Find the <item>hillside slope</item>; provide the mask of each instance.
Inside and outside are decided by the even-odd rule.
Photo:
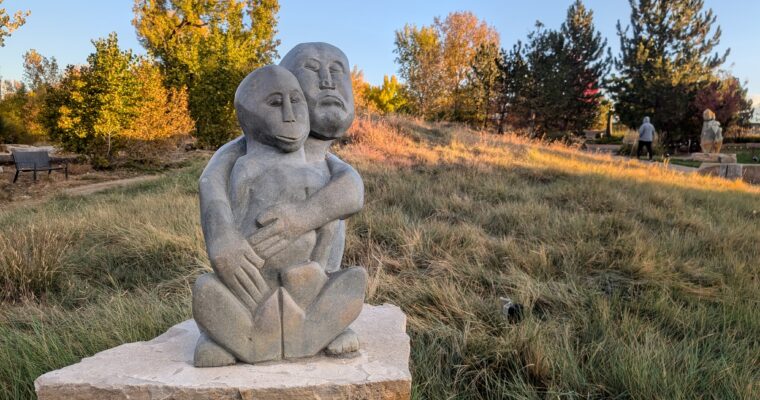
[[[760,306],[759,268],[760,250],[760,190],[742,183],[674,172],[657,166],[621,162],[559,146],[546,146],[514,137],[479,134],[456,126],[392,118],[377,120],[359,119],[335,152],[358,169],[366,182],[366,209],[349,220],[345,264],[367,266],[370,276],[369,303],[397,303],[409,316],[415,398],[553,398],[559,396],[609,398],[757,398],[760,394]],[[197,217],[197,179],[201,163],[153,182],[83,198],[59,198],[35,208],[0,213],[0,287],[5,288],[0,314],[0,397],[32,398],[32,380],[40,373],[75,362],[81,357],[124,342],[148,339],[189,316],[189,287],[197,275],[208,267]],[[523,320],[508,323],[501,315],[499,297],[508,297],[524,306]]]

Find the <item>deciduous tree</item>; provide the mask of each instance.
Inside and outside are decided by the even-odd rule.
[[[135,17],[133,21],[140,41],[150,54],[160,62],[168,86],[178,88],[184,86],[188,87],[190,111],[196,125],[196,135],[202,145],[212,147],[221,145],[239,133],[233,107],[234,91],[241,80],[255,68],[272,62],[279,42],[274,39],[276,32],[276,14],[279,8],[278,0],[233,0],[211,1],[167,0],[135,0],[134,9]]]
[[[8,14],[5,8],[0,7],[0,42],[0,47],[4,47],[6,37],[10,36],[12,33],[26,22],[26,17],[30,15],[29,11],[16,11],[13,16],[9,15]],[[1,6],[4,0],[0,0],[0,6]]]

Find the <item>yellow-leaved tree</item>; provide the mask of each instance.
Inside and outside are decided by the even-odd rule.
[[[122,134],[129,157],[133,159],[144,160],[152,160],[185,138],[193,131],[194,123],[188,110],[188,96],[186,88],[167,88],[162,84],[163,76],[158,65],[150,59],[142,59],[134,65],[133,73],[139,83],[137,93],[140,100],[135,107],[135,117],[130,126]]]

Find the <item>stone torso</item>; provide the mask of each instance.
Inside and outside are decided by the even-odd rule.
[[[230,199],[235,223],[244,237],[249,237],[259,229],[255,219],[270,207],[283,203],[303,202],[329,182],[330,176],[326,166],[321,168],[313,163],[308,163],[301,158],[288,155],[274,164],[268,158],[249,154],[238,159],[233,168],[230,179]],[[295,239],[288,248],[266,260],[262,272],[268,282],[276,285],[278,273],[281,269],[309,261],[317,240],[317,231],[310,231]]]

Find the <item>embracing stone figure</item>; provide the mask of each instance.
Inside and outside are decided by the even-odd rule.
[[[703,111],[703,126],[702,128],[700,146],[703,153],[719,153],[723,142],[722,129],[719,122],[716,119],[715,113],[709,109]]]
[[[240,84],[235,95],[235,108],[244,136],[222,146],[210,160],[200,179],[201,221],[208,254],[214,272],[199,277],[193,289],[193,315],[201,331],[194,358],[195,365],[201,367],[229,365],[239,361],[248,363],[312,356],[324,350],[334,355],[359,350],[359,338],[348,327],[362,310],[367,279],[366,271],[359,267],[340,269],[346,235],[343,219],[360,210],[363,204],[363,183],[355,170],[327,151],[332,141],[344,135],[355,116],[348,61],[342,51],[327,43],[302,43],[285,55],[279,66],[265,66],[251,73]]]

